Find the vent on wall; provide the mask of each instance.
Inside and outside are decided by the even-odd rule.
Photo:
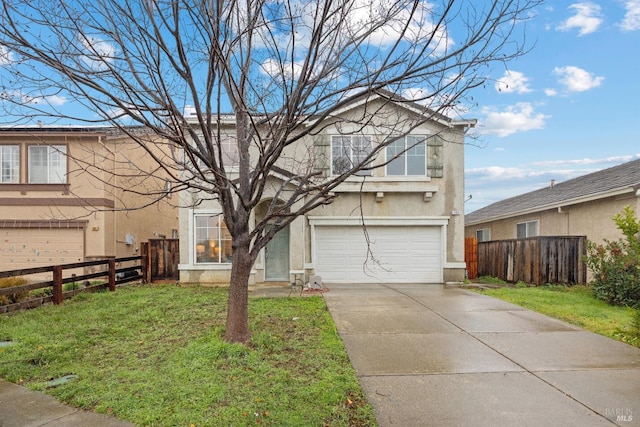
[[[125,241],[126,245],[133,245],[135,240],[135,237],[131,234],[127,234],[125,237]]]

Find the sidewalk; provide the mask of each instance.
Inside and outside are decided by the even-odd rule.
[[[0,427],[33,427],[37,426],[60,427],[126,427],[133,426],[133,424],[105,415],[79,410],[60,403],[52,397],[43,393],[31,391],[25,388],[0,379]]]
[[[334,285],[324,296],[368,400],[372,405],[380,426],[577,426],[640,426],[640,349],[598,335],[502,301],[462,289],[431,285]]]

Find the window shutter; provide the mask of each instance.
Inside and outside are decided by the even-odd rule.
[[[443,155],[443,139],[438,135],[434,135],[428,139],[427,146],[427,176],[434,178],[443,178],[443,166],[444,162]]]
[[[329,160],[330,156],[329,152],[330,148],[330,140],[329,136],[325,135],[316,135],[313,137],[314,151],[314,173],[319,173],[321,177],[327,177],[329,174]]]

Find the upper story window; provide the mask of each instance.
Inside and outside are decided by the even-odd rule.
[[[539,224],[538,220],[534,220],[516,224],[516,233],[518,239],[522,238],[533,237],[538,236],[539,230],[538,232]]]
[[[50,146],[28,146],[28,183],[41,183],[58,184],[67,182],[67,147],[63,145],[54,145]]]
[[[389,162],[386,167],[386,176],[426,176],[434,178],[439,178],[443,177],[443,143],[441,138],[437,135],[430,136],[422,135],[409,135],[395,140],[386,147],[386,160]]]
[[[339,175],[349,170],[355,165],[360,164],[372,151],[371,136],[355,135],[350,136],[332,136],[331,144],[332,160],[332,175]],[[371,170],[362,170],[355,173],[356,175],[365,176],[371,175]]]
[[[427,167],[426,150],[426,136],[406,136],[390,143],[386,148],[386,157],[389,162],[387,165],[386,174],[390,176],[406,176],[410,175],[417,176],[425,176]]]
[[[222,134],[220,138],[220,144],[222,155],[222,161],[226,167],[239,167],[239,153],[237,141],[235,135]]]
[[[478,242],[483,242],[492,240],[491,239],[491,229],[480,229],[476,230],[476,237]]]
[[[9,145],[5,146],[0,146],[0,183],[19,183],[20,176],[20,167],[19,169],[20,161],[20,147],[17,145]]]
[[[194,214],[195,234],[195,263],[231,263],[232,259],[232,255],[231,236],[226,226],[226,224],[221,214]]]

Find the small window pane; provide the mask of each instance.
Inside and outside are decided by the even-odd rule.
[[[387,175],[404,175],[405,171],[405,158],[404,154],[400,154],[404,149],[404,140],[396,140],[387,146],[387,160],[392,159],[390,163],[387,164]],[[394,156],[399,155],[396,159],[393,159]]]
[[[425,143],[423,142],[418,143],[417,138],[413,137],[408,137],[407,147],[412,147],[407,150],[407,175],[417,175],[424,176],[426,173],[426,166],[425,149],[426,151]]]

